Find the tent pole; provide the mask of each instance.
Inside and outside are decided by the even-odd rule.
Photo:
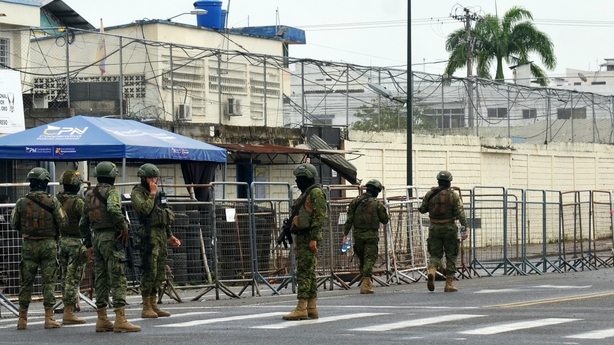
[[[126,181],[126,157],[122,158],[122,183],[125,183]],[[125,187],[126,186],[122,185],[122,194],[126,193],[125,192]]]

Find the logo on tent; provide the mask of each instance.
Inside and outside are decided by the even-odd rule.
[[[189,151],[188,149],[178,148],[173,148],[171,149],[172,157],[177,159],[186,158],[189,156]]]
[[[53,151],[52,147],[26,147],[26,154],[37,155],[48,155],[52,153]]]
[[[46,129],[42,132],[45,136],[58,137],[64,137],[62,138],[71,137],[80,137],[86,132],[89,127],[80,128],[72,127],[59,127],[51,125],[48,125]]]
[[[66,148],[56,147],[55,150],[55,154],[61,156],[65,154],[75,154],[76,152],[76,148]]]

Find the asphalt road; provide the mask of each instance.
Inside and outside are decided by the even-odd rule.
[[[0,344],[170,344],[389,344],[614,344],[614,318],[612,314],[614,303],[614,269],[601,269],[596,271],[524,276],[511,276],[468,279],[456,282],[459,292],[443,293],[444,282],[437,282],[435,292],[428,292],[424,280],[413,284],[387,287],[375,287],[375,295],[360,295],[356,286],[350,290],[321,291],[318,301],[320,319],[304,321],[283,321],[280,316],[291,311],[295,305],[295,295],[252,297],[234,299],[210,300],[209,295],[197,302],[176,303],[165,298],[163,308],[172,312],[173,317],[145,320],[140,318],[139,296],[130,296],[129,301],[134,305],[126,311],[130,321],[141,326],[143,332],[127,334],[94,333],[96,313],[88,307],[77,315],[88,320],[85,325],[67,326],[60,329],[43,330],[42,303],[33,303],[27,331],[16,331],[16,318],[3,309],[0,321]],[[180,294],[186,301],[198,291],[185,291]]]

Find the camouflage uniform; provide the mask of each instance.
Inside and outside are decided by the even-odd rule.
[[[145,298],[156,296],[158,290],[166,279],[166,263],[168,254],[167,247],[167,240],[173,235],[171,229],[172,211],[162,205],[160,199],[140,185],[134,186],[131,195],[131,203],[134,209],[141,219],[150,218],[150,226],[151,242],[154,246],[149,259],[149,266],[148,270],[142,273],[140,284],[142,297]],[[138,230],[141,238],[146,234],[145,226],[142,221]],[[144,257],[141,251],[141,257]]]
[[[321,187],[316,185],[316,186],[305,191],[297,200],[293,205],[298,205],[301,199],[306,197],[307,199],[298,214],[293,220],[293,224],[290,231],[295,234],[297,269],[298,299],[311,299],[317,297],[317,284],[315,271],[317,260],[317,254],[311,251],[308,244],[312,240],[319,242],[322,240],[321,228],[327,214],[326,199]],[[302,227],[304,223],[307,227]]]
[[[110,305],[109,297],[111,293],[114,308],[120,309],[125,307],[126,301],[127,280],[125,273],[125,266],[122,262],[125,258],[124,250],[119,250],[115,244],[119,243],[117,239],[118,231],[128,231],[128,224],[122,212],[120,195],[113,185],[99,182],[95,187],[88,190],[86,196],[85,205],[79,225],[80,232],[85,241],[86,248],[94,247],[94,259],[96,302],[97,309],[103,309]],[[94,193],[95,188],[106,201],[106,206]]]
[[[347,211],[347,219],[344,228],[344,235],[347,236],[354,227],[353,234],[354,242],[353,249],[360,262],[359,266],[360,272],[364,279],[372,276],[373,267],[377,260],[378,256],[379,228],[380,224],[388,224],[389,217],[384,204],[368,192],[366,192],[352,200]]]
[[[428,252],[430,256],[429,267],[438,268],[444,253],[446,257],[446,277],[453,277],[456,272],[456,262],[460,247],[460,240],[457,238],[458,230],[454,221],[458,219],[461,225],[466,227],[467,223],[461,198],[452,188],[444,189],[433,187],[424,197],[419,209],[419,213],[423,213],[429,212],[430,223],[427,244]],[[440,191],[433,197],[430,196],[437,191]]]
[[[60,192],[56,196],[63,206],[65,212],[68,217],[68,227],[62,230],[59,245],[59,259],[62,278],[61,284],[62,290],[62,298],[65,306],[74,306],[77,302],[84,271],[85,265],[80,259],[80,251],[82,246],[82,242],[79,230],[79,223],[84,207],[84,202],[78,195],[65,192]]]
[[[21,232],[23,237],[22,257],[20,271],[20,278],[19,305],[20,309],[27,310],[31,301],[31,296],[33,289],[33,282],[39,265],[41,269],[44,303],[45,308],[53,308],[55,303],[54,286],[57,280],[57,245],[56,240],[58,231],[68,225],[68,221],[59,201],[54,197],[43,191],[33,191],[28,193],[26,197],[20,198],[17,202],[11,214],[11,227]],[[28,197],[35,199],[54,210],[52,214],[32,201]]]

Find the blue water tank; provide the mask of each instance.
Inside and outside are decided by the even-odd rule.
[[[221,21],[222,1],[218,0],[202,0],[194,2],[194,8],[197,9],[207,10],[209,13],[202,15],[197,15],[197,25],[199,26],[216,29],[221,29],[223,25]]]
[[[220,27],[221,29],[225,29],[226,27],[226,22],[227,10],[223,10],[222,8],[221,13],[221,23]]]

